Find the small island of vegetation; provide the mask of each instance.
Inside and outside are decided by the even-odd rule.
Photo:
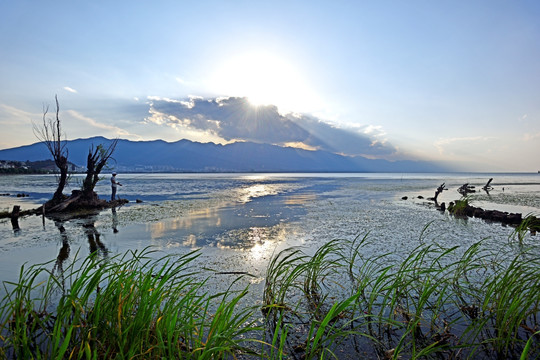
[[[90,147],[87,158],[85,177],[80,190],[74,190],[70,196],[66,196],[63,192],[68,180],[69,171],[75,168],[68,160],[69,155],[59,115],[60,109],[58,98],[55,97],[56,106],[55,117],[51,118],[47,116],[49,108],[44,106],[42,121],[41,125],[33,124],[34,134],[46,147],[53,159],[46,162],[36,162],[35,167],[27,164],[8,162],[4,166],[6,171],[16,173],[32,173],[43,171],[50,172],[51,163],[55,165],[58,182],[56,190],[51,199],[37,209],[21,211],[16,205],[11,213],[7,212],[0,213],[0,217],[11,217],[14,221],[18,216],[35,214],[52,215],[59,213],[72,213],[76,215],[78,211],[96,210],[121,205],[128,201],[123,199],[107,201],[99,198],[94,189],[100,178],[100,174],[111,158],[118,143],[118,139],[113,140],[108,146],[100,145]],[[46,164],[48,169],[37,168]]]

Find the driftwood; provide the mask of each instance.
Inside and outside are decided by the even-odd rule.
[[[49,209],[46,211],[52,213],[64,211],[65,209],[73,203],[77,201],[81,198],[81,193],[77,193],[79,194],[74,194],[62,202],[55,206]]]
[[[437,202],[437,199],[440,193],[441,193],[445,190],[449,190],[445,187],[445,183],[442,183],[437,189],[435,193],[435,196],[430,200]]]
[[[18,225],[18,220],[20,213],[20,207],[19,205],[15,205],[13,208],[11,215],[11,221],[13,230],[16,231],[20,230],[19,223]]]
[[[459,214],[456,211],[454,202],[450,202],[448,209],[451,214],[464,216],[480,218],[486,220],[488,220],[505,224],[520,225],[523,219],[521,213],[510,213],[497,210],[485,210],[479,207],[475,207],[471,205],[467,204],[464,208],[460,209]]]
[[[493,189],[494,188],[490,186],[490,184],[493,180],[493,178],[490,178],[486,184],[483,188],[483,190],[487,191],[486,192]]]
[[[474,193],[475,191],[475,186],[469,185],[469,183],[466,183],[459,187],[457,191],[462,195],[465,196],[469,193]]]

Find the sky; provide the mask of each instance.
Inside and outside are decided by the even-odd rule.
[[[537,172],[540,168],[540,4],[536,0],[434,1],[321,1],[313,0],[233,1],[88,1],[58,0],[54,1],[0,0],[0,150],[38,142],[32,124],[41,124],[45,107],[49,106],[47,117],[55,115],[55,95],[60,105],[59,115],[67,139],[101,136],[137,140],[188,140],[226,144],[237,141],[252,141],[389,160],[428,160],[465,171]]]

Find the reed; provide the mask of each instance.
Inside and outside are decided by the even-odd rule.
[[[540,219],[532,213],[528,213],[522,221],[514,230],[510,236],[510,239],[517,239],[520,244],[522,244],[527,234],[530,232],[535,235],[537,231],[540,231]]]
[[[434,243],[427,245],[422,240],[416,249],[398,261],[394,252],[372,256],[370,250],[362,251],[369,243],[364,237],[350,242],[339,240],[331,241],[310,258],[296,248],[292,262],[290,250],[277,254],[269,266],[265,295],[280,293],[279,305],[272,296],[265,296],[264,309],[267,309],[267,326],[274,330],[273,343],[285,343],[289,352],[300,358],[342,358],[344,348],[350,357],[410,358],[455,357],[515,358],[523,354],[534,357],[540,355],[540,346],[537,333],[540,296],[540,278],[535,272],[540,264],[540,258],[535,250],[523,250],[512,258],[501,256],[502,252],[485,249],[482,242],[474,244],[459,256],[459,247],[444,248]],[[313,307],[313,292],[317,292],[317,307]],[[332,287],[324,288],[325,283],[334,283]],[[316,288],[312,281],[320,281]],[[287,323],[287,332],[281,327]],[[288,338],[277,340],[281,335]]]
[[[0,309],[3,356],[21,358],[132,358],[136,357],[153,358],[169,358],[188,357],[201,359],[220,358],[239,352],[248,353],[252,351],[244,345],[250,339],[243,339],[242,335],[257,328],[248,319],[251,315],[251,309],[237,309],[238,301],[246,295],[246,290],[238,292],[228,291],[216,294],[205,293],[205,281],[196,280],[190,263],[199,255],[195,252],[177,258],[169,257],[152,260],[150,250],[106,260],[93,256],[80,262],[75,262],[63,273],[67,277],[65,286],[51,272],[44,282],[38,280],[48,266],[36,265],[22,270],[19,283],[5,283],[6,296]]]
[[[222,358],[300,359],[383,358],[534,358],[540,356],[539,325],[540,304],[539,249],[516,247],[512,253],[487,248],[485,242],[478,242],[466,249],[439,246],[436,242],[420,238],[418,247],[408,253],[390,252],[376,253],[368,235],[350,240],[331,240],[309,256],[302,248],[290,248],[273,255],[268,265],[261,307],[239,305],[248,297],[257,297],[248,287],[239,290],[235,280],[223,292],[209,293],[206,279],[212,275],[194,265],[198,251],[179,256],[160,257],[148,249],[107,259],[92,256],[72,262],[61,275],[50,272],[51,263],[21,268],[19,282],[4,282],[5,295],[0,305],[0,358],[66,358],[89,359],[122,358],[180,358],[207,359]]]

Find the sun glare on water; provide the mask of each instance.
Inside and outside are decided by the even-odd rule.
[[[250,52],[235,56],[226,61],[216,71],[211,81],[214,88],[223,95],[247,97],[253,105],[276,105],[282,111],[309,111],[317,101],[298,70],[282,58],[266,52]]]

